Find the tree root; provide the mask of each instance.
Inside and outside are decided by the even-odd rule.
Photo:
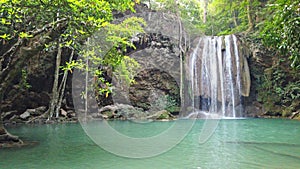
[[[0,131],[1,129],[0,138],[0,148],[3,147],[10,147],[21,146],[25,143],[17,136],[15,136],[6,131],[4,128],[1,128]]]
[[[37,119],[46,119],[48,114],[48,111],[46,111],[46,112],[42,114],[39,116],[33,118],[27,121],[26,120],[26,124],[27,124],[31,123]]]

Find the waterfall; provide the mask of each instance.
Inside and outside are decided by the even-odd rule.
[[[239,48],[238,38],[234,35],[227,35],[225,36],[210,36],[202,37],[196,42],[197,44],[190,56],[188,62],[188,72],[190,80],[190,87],[191,91],[190,93],[192,101],[190,106],[194,109],[187,117],[194,117],[197,113],[197,117],[205,115],[208,115],[220,118],[235,118],[243,116],[242,109],[242,96],[249,96],[250,82],[249,70],[247,60]]]

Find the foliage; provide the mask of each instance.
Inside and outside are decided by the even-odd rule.
[[[144,33],[143,27],[141,26],[146,26],[146,22],[141,18],[133,17],[125,19],[125,20],[119,24],[109,24],[104,28],[104,32],[100,32],[106,34],[106,38],[105,40],[101,45],[105,44],[109,44],[108,52],[104,53],[103,60],[104,64],[108,64],[112,66],[114,68],[120,64],[123,57],[123,53],[126,52],[128,47],[135,48],[131,41],[131,38],[136,35],[140,33]]]
[[[125,46],[133,46],[130,42],[130,36],[142,31],[141,24],[145,24],[143,20],[139,18],[129,18],[118,24],[113,24],[109,22],[113,20],[113,11],[115,10],[123,12],[128,9],[134,11],[133,6],[140,1],[125,0],[121,1],[115,0],[110,1],[88,0],[43,0],[39,1],[31,0],[0,0],[0,14],[1,18],[0,23],[0,40],[6,41],[15,40],[19,38],[23,38],[28,39],[34,36],[30,33],[34,30],[42,28],[45,24],[52,23],[54,27],[58,27],[63,23],[55,23],[55,21],[62,19],[66,20],[62,33],[58,35],[58,40],[50,41],[50,43],[46,44],[44,50],[48,52],[57,50],[57,44],[64,48],[71,48],[77,51],[82,51],[82,42],[100,29],[105,29],[107,34],[105,41],[113,43],[110,47],[111,49],[101,61],[101,64],[110,65],[114,67],[121,63],[123,57],[123,53],[126,48]],[[82,62],[71,61],[62,68],[71,71],[74,67],[83,68]],[[99,60],[96,55],[94,61]]]
[[[43,0],[39,1],[31,0],[16,0],[12,1],[8,0],[0,0],[0,14],[1,18],[0,27],[0,38],[4,40],[23,38],[32,38],[31,31],[42,28],[46,24],[53,23],[53,27],[58,27],[60,23],[55,23],[55,21],[62,19],[66,20],[65,26],[63,32],[58,36],[61,41],[60,44],[68,48],[74,48],[79,50],[83,40],[92,35],[95,31],[105,27],[114,31],[124,32],[124,29],[128,29],[123,24],[133,24],[137,19],[128,20],[122,24],[118,25],[110,24],[108,23],[114,18],[112,13],[114,10],[123,11],[130,9],[133,11],[134,2],[130,0],[117,1],[117,0],[108,1],[88,0]],[[56,42],[51,41],[50,44],[46,44],[46,49],[56,49]],[[112,41],[121,39],[117,39],[118,34],[115,34],[114,39],[111,39]]]
[[[20,88],[27,89],[31,88],[31,86],[28,82],[27,79],[28,81],[28,74],[26,70],[24,69],[22,69],[21,74],[21,80],[19,84]]]
[[[115,71],[114,75],[115,75],[118,80],[120,80],[120,82],[119,83],[123,85],[128,86],[133,83],[135,82],[134,79],[135,76],[137,71],[140,67],[139,63],[137,62],[133,59],[128,56],[124,56],[124,57],[119,65]]]
[[[251,20],[255,17],[259,7],[261,3],[257,0],[215,0],[208,4],[208,21],[205,25],[204,30],[206,34],[211,35],[223,35],[236,33],[245,32],[251,27]]]
[[[51,23],[59,18],[68,18],[68,27],[65,33],[78,34],[76,35],[91,33],[95,30],[101,27],[106,23],[112,19],[112,11],[115,10],[123,11],[129,8],[133,10],[132,6],[135,4],[129,0],[124,0],[123,2],[117,1],[109,1],[87,0],[79,0],[81,1],[73,0],[43,0],[39,1],[31,0],[16,0],[12,1],[6,0],[1,0],[0,2],[1,6],[0,10],[1,16],[1,33],[8,33],[12,36],[17,35],[22,32],[27,32],[32,30],[47,23]],[[23,26],[25,23],[27,26]]]
[[[300,37],[300,9],[299,2],[291,0],[275,0],[273,3],[268,5],[268,9],[273,16],[267,20],[264,24],[264,28],[261,33],[261,36],[263,39],[264,44],[271,48],[275,50],[279,50],[283,56],[289,56],[292,62],[291,66],[297,69],[300,69],[300,45],[299,41]]]
[[[178,103],[172,96],[168,95],[163,95],[157,98],[157,99],[152,106],[153,107],[157,109],[158,111],[161,110],[167,110],[169,112],[174,112],[179,105],[178,104]]]
[[[129,84],[133,82],[134,74],[139,66],[135,60],[124,55],[126,52],[128,47],[135,48],[131,41],[131,38],[136,35],[144,32],[142,26],[147,25],[143,19],[135,17],[124,19],[120,24],[115,24],[107,23],[105,27],[94,34],[86,43],[81,50],[80,55],[83,57],[72,64],[67,66],[81,69],[90,72],[93,76],[98,78],[95,86],[97,90],[99,95],[105,94],[108,98],[108,94],[112,92],[111,89],[112,87],[109,81],[102,76],[107,69],[111,69],[118,76],[124,81],[124,84]],[[99,70],[98,66],[105,67],[106,70]],[[88,60],[90,64],[86,64]]]
[[[300,97],[300,82],[299,75],[300,61],[299,63],[300,55],[299,45],[300,15],[300,7],[298,2],[290,0],[270,0],[262,12],[266,15],[263,22],[259,25],[260,37],[262,39],[263,43],[269,50],[274,51],[273,62],[272,67],[266,69],[265,73],[262,77],[258,92],[258,100],[262,102],[265,106],[266,110],[270,112],[270,113],[287,117],[299,109]],[[290,64],[294,71],[288,65]]]
[[[300,80],[297,74],[299,73],[295,70],[290,70],[283,67],[278,64],[270,68],[266,69],[266,70],[263,76],[261,76],[259,89],[258,90],[258,101],[264,103],[265,107],[271,111],[280,112],[282,110],[285,114],[289,114],[293,112],[297,105],[293,105],[300,101]],[[277,106],[280,105],[280,108]]]
[[[180,16],[183,23],[188,32],[194,32],[192,31],[200,32],[199,29],[203,34],[210,35],[220,35],[244,32],[248,30],[250,26],[252,27],[251,23],[249,19],[253,20],[259,12],[263,2],[261,2],[258,0],[203,0],[183,0],[179,1],[169,0],[151,0],[151,8],[158,10],[166,10]]]
[[[157,118],[158,120],[169,119],[170,118],[168,112],[167,112],[160,114]]]
[[[174,0],[144,0],[140,2],[142,2],[148,5],[152,10],[156,10],[162,12],[163,12],[174,18],[174,20],[178,19],[178,21],[180,20],[184,26],[186,32],[187,31],[190,35],[197,33],[201,34],[200,30],[203,26],[202,15],[203,11],[202,7],[203,3],[201,1],[197,0],[182,0],[178,1]]]

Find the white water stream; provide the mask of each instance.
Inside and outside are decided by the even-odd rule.
[[[188,115],[188,117],[193,117],[197,114],[205,115],[209,114],[211,116],[222,118],[231,118],[242,117],[241,84],[241,74],[243,64],[239,55],[237,39],[235,35],[227,35],[225,36],[214,36],[210,37],[208,36],[200,38],[197,45],[189,59],[189,73],[191,81],[192,101],[193,112]]]

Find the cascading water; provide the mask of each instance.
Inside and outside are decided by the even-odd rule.
[[[189,71],[191,93],[193,112],[188,117],[195,117],[195,114],[200,115],[208,115],[220,118],[231,118],[242,117],[242,96],[248,96],[250,89],[250,79],[249,70],[246,57],[244,57],[243,52],[239,49],[237,37],[234,35],[229,35],[223,36],[202,37],[198,40],[197,45],[190,56],[189,61]]]

